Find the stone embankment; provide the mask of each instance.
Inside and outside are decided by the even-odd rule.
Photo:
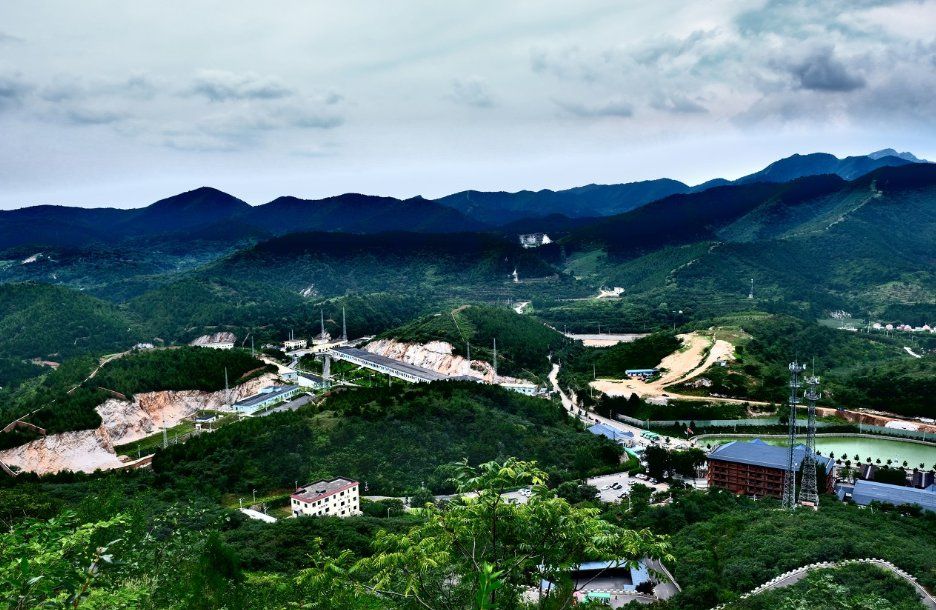
[[[914,587],[922,602],[926,607],[936,610],[936,600],[918,581],[914,576],[904,571],[888,561],[874,558],[847,560],[836,562],[822,562],[810,564],[785,573],[776,577],[745,594],[741,595],[739,599],[745,599],[767,591],[790,586],[803,579],[809,572],[816,570],[829,569],[857,564],[871,564],[888,571],[908,582]],[[711,610],[721,610],[731,605],[727,603],[715,607]]]

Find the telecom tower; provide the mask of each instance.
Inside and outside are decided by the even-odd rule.
[[[795,361],[789,365],[790,377],[790,394],[789,403],[790,409],[788,431],[788,457],[787,466],[784,478],[784,486],[782,500],[782,507],[790,510],[795,509],[797,500],[796,495],[795,447],[796,433],[796,408],[798,404],[801,384],[800,376],[805,370],[806,366]]]
[[[805,395],[808,406],[806,452],[802,465],[802,473],[801,486],[799,494],[799,503],[803,505],[818,508],[818,490],[817,486],[815,442],[816,422],[816,403],[822,394],[818,390],[820,378],[814,375],[806,379],[807,388]]]
[[[343,342],[347,342],[348,338],[346,326],[345,308],[342,306],[342,334],[340,340]]]

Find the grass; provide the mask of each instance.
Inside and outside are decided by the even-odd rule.
[[[115,452],[119,455],[124,455],[134,458],[152,453],[163,445],[163,432],[161,430],[154,434],[130,443],[115,446]],[[190,419],[186,419],[174,426],[166,429],[166,434],[171,444],[175,437],[191,433],[195,430],[195,423]],[[237,417],[233,414],[220,414],[220,418],[211,424],[212,429],[236,421]],[[218,412],[205,412],[209,414]]]

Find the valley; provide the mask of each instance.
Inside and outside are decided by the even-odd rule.
[[[811,561],[865,559],[872,550],[933,590],[932,513],[906,504],[864,512],[857,489],[868,483],[923,494],[936,466],[932,401],[936,376],[936,277],[929,245],[936,239],[934,166],[885,156],[867,161],[806,156],[784,159],[749,178],[691,187],[673,180],[518,193],[464,192],[434,200],[347,195],[312,201],[285,196],[258,207],[206,187],[135,210],[30,209],[0,213],[0,399],[0,521],[15,528],[62,519],[123,531],[119,554],[138,563],[104,575],[100,589],[123,590],[146,569],[165,583],[220,552],[245,574],[211,594],[216,607],[286,607],[300,598],[340,600],[330,607],[383,608],[378,563],[420,547],[409,535],[440,545],[439,599],[468,587],[474,568],[445,563],[459,536],[435,528],[453,518],[477,528],[476,509],[512,523],[502,552],[525,565],[510,580],[511,595],[548,602],[530,578],[563,580],[572,566],[613,556],[664,569],[619,600],[670,608],[711,609]],[[799,358],[822,380],[814,408],[816,456],[829,456],[818,510],[783,511],[776,489],[751,491],[718,478],[721,451],[784,452],[790,415],[797,415],[797,444],[806,438],[810,406],[789,407],[789,363]],[[350,514],[301,516],[296,497],[338,483],[361,487]],[[552,527],[568,535],[537,543],[567,554],[556,571],[522,554],[526,544]],[[189,540],[161,557],[149,556],[150,533],[170,528]],[[822,542],[850,526],[864,533],[854,546]],[[29,238],[23,223],[40,218],[60,230]],[[796,531],[802,545],[785,547],[778,532]],[[781,594],[774,589],[743,599],[753,605]],[[168,606],[160,592],[149,591],[149,607]],[[743,539],[723,538],[726,526],[745,532]],[[857,587],[846,570],[828,577]],[[787,596],[809,595],[793,582]]]

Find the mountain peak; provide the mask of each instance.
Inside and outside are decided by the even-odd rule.
[[[157,201],[146,208],[150,210],[183,210],[187,211],[202,210],[210,210],[219,211],[224,210],[238,211],[250,208],[247,203],[231,195],[212,187],[204,186]]]
[[[866,156],[872,159],[878,159],[890,156],[916,163],[921,163],[926,161],[917,157],[912,152],[898,152],[892,148],[886,148],[871,153]]]

